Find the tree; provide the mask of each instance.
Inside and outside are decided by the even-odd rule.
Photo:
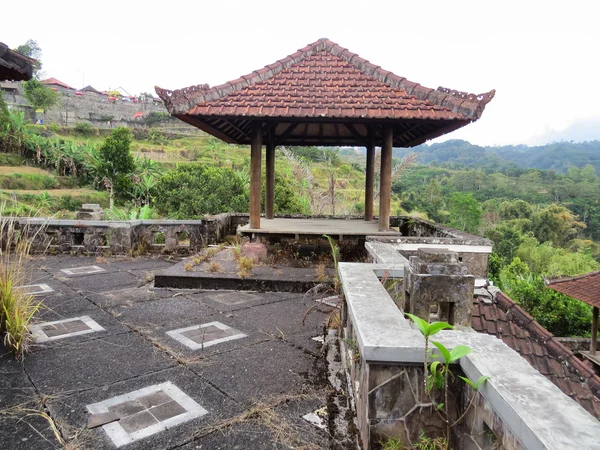
[[[477,232],[481,222],[482,210],[479,204],[471,193],[465,194],[457,192],[454,192],[451,197],[449,202],[450,220],[450,226],[454,227],[460,230],[475,233]]]
[[[110,208],[114,208],[114,200],[115,190],[120,193],[130,192],[131,183],[131,174],[135,168],[135,163],[130,151],[131,137],[131,133],[129,129],[125,127],[119,127],[112,131],[111,135],[106,138],[99,151],[99,164],[96,172],[99,179],[110,192]]]
[[[565,207],[553,204],[534,214],[532,218],[532,230],[536,238],[542,243],[548,241],[552,242],[555,246],[562,247],[571,239],[575,238],[582,230],[586,228],[585,224],[577,220],[578,218],[569,210]]]
[[[41,66],[42,68],[41,57],[42,53],[41,49],[35,40],[29,39],[26,43],[18,46],[13,50],[25,56],[35,59],[36,63],[34,69],[34,77],[37,79],[41,73]]]
[[[241,177],[231,169],[189,164],[179,164],[176,169],[168,172],[160,179],[156,188],[156,208],[162,213],[177,219],[197,219],[207,215],[228,212],[247,212],[249,205],[249,194]]]
[[[40,109],[46,111],[59,103],[60,99],[60,94],[45,86],[36,79],[35,78],[23,83],[23,93],[25,97],[34,109]]]

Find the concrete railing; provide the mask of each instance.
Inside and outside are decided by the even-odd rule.
[[[424,339],[418,330],[414,329],[394,302],[380,281],[381,273],[396,272],[399,266],[380,264],[339,263],[339,273],[346,300],[343,321],[346,326],[346,341],[356,342],[359,360],[350,358],[352,387],[355,396],[360,434],[365,448],[387,436],[399,435],[406,439],[414,439],[423,423],[435,430],[436,415],[422,389],[423,379]],[[484,375],[491,377],[480,389],[480,396],[473,409],[466,417],[458,437],[459,448],[470,449],[484,448],[485,433],[492,433],[495,440],[507,449],[543,449],[562,450],[568,448],[586,449],[597,448],[597,438],[600,434],[600,423],[573,400],[537,371],[516,352],[494,336],[477,333],[470,329],[439,332],[434,339],[449,348],[459,345],[468,345],[473,352],[459,360],[459,369],[473,381]],[[472,390],[461,387],[454,406],[460,410],[473,394]],[[438,428],[443,429],[443,423],[437,423]]]

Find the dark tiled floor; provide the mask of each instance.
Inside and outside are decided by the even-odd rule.
[[[330,309],[318,307],[305,317],[305,313],[315,303],[297,294],[154,289],[148,281],[148,271],[169,267],[172,263],[155,258],[97,260],[89,257],[50,256],[33,260],[35,277],[53,288],[55,292],[39,295],[49,307],[41,312],[44,322],[88,315],[107,331],[66,338],[36,346],[22,364],[17,363],[0,347],[0,409],[17,404],[37,407],[43,399],[50,415],[75,447],[86,449],[115,449],[102,427],[86,431],[87,405],[160,383],[171,382],[208,411],[206,415],[129,444],[127,450],[221,448],[284,448],[278,435],[261,422],[241,424],[232,428],[219,428],[223,422],[245,413],[254,401],[268,402],[275,396],[310,392],[314,402],[280,414],[294,429],[301,430],[303,439],[328,448],[328,434],[303,422],[301,416],[325,404],[325,387],[314,385],[310,377],[317,349],[310,337],[320,334]],[[47,422],[33,418],[10,418],[3,415],[0,419],[0,449],[60,448]],[[182,413],[182,406],[166,395],[154,394],[114,407],[125,430],[136,431]],[[216,339],[242,332],[249,338],[220,343],[201,351],[187,349],[166,335],[166,331],[218,321],[233,328],[225,331],[210,326],[201,333],[204,339]],[[98,265],[107,272],[67,277],[59,269]],[[48,333],[73,332],[85,325],[81,322],[68,322]]]

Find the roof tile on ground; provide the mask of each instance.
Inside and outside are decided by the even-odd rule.
[[[595,417],[600,419],[600,377],[595,374],[592,368],[575,356],[573,352],[555,338],[509,297],[506,294],[499,292],[492,303],[487,303],[477,297],[472,310],[473,319],[472,328],[479,332],[495,335],[526,359],[532,366],[545,376],[567,395],[571,397]]]

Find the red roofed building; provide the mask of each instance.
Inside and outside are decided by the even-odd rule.
[[[48,79],[40,81],[40,83],[45,85],[49,87],[53,87],[64,90],[75,91],[75,88],[72,87],[61,81],[53,77]]]
[[[267,146],[265,218],[273,219],[274,166],[274,148],[279,145],[320,146],[363,146],[367,148],[367,166],[365,188],[365,221],[373,221],[373,191],[375,146],[382,146],[379,218],[379,231],[389,231],[392,147],[412,147],[466,125],[480,118],[487,103],[493,98],[495,91],[477,95],[444,88],[429,89],[381,68],[327,39],[321,39],[279,61],[234,80],[212,88],[205,84],[172,91],[156,87],[156,91],[172,115],[228,143],[250,144],[252,149],[250,229],[260,230],[261,155],[262,144]]]

